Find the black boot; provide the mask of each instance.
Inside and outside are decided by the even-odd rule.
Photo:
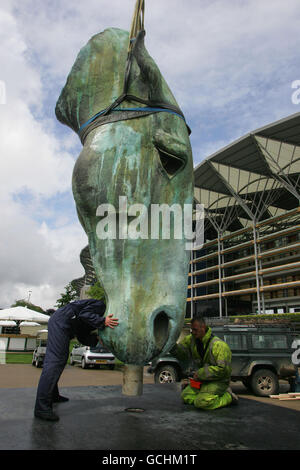
[[[69,401],[69,398],[59,395],[59,396],[53,399],[53,403],[60,403]]]
[[[34,416],[37,418],[48,421],[58,421],[59,419],[59,417],[51,410],[47,411],[36,411],[34,412]]]

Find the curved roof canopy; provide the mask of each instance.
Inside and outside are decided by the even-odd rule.
[[[215,153],[198,165],[194,170],[195,184],[195,198],[197,202],[204,204],[206,216],[206,223],[205,227],[208,239],[215,238],[217,233],[232,232],[246,227],[251,223],[256,223],[284,213],[299,206],[300,192],[300,112],[251,132]]]

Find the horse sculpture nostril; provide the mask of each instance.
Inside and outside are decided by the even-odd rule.
[[[160,350],[163,348],[167,341],[169,332],[169,318],[167,314],[163,311],[161,311],[155,317],[153,326],[154,336],[156,347]]]

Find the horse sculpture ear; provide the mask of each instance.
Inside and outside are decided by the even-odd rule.
[[[140,81],[148,86],[148,100],[151,101],[174,105],[177,102],[171,92],[164,82],[164,80],[160,71],[156,64],[146,49],[144,42],[145,35],[145,31],[141,31],[136,38],[132,52],[134,58],[135,58],[140,70]]]

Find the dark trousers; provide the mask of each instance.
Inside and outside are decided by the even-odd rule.
[[[48,412],[52,410],[52,406],[53,400],[57,398],[59,394],[57,384],[67,362],[69,353],[70,333],[68,330],[62,328],[56,318],[53,315],[48,322],[48,336],[46,354],[37,390],[35,407],[35,411],[44,412]]]

